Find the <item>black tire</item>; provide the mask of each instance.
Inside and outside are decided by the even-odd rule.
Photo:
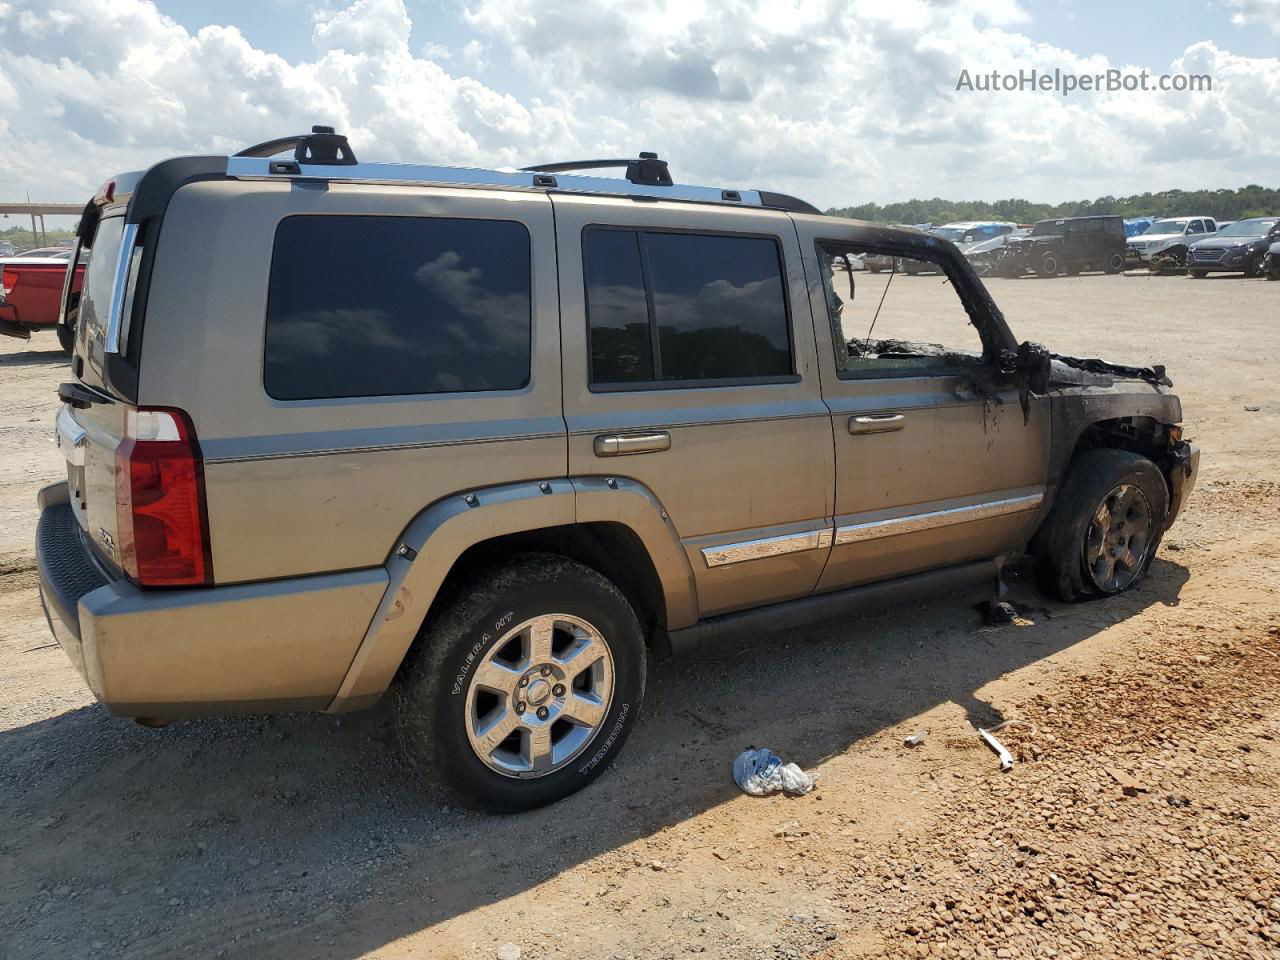
[[[430,616],[395,684],[396,723],[401,746],[409,762],[438,782],[464,805],[500,812],[519,812],[556,802],[588,785],[612,763],[638,719],[645,686],[646,652],[640,625],[630,604],[616,586],[597,572],[575,561],[549,554],[525,554],[460,584],[439,614]],[[469,675],[502,640],[510,628],[548,613],[577,617],[597,628],[612,658],[613,694],[606,714],[587,743],[557,770],[524,780],[492,769],[472,747],[467,733],[468,692],[474,677]]]
[[[1168,511],[1168,486],[1154,462],[1134,452],[1112,449],[1097,449],[1084,452],[1071,463],[1050,513],[1033,540],[1032,549],[1041,590],[1064,601],[1078,601],[1121,593],[1144,579],[1163,533]],[[1118,582],[1109,582],[1089,566],[1088,551],[1098,540],[1091,539],[1095,518],[1103,504],[1121,489],[1137,490],[1128,513],[1141,515],[1144,509],[1150,524],[1143,541],[1133,548],[1141,524],[1135,520],[1125,552],[1137,561],[1125,566],[1125,576],[1119,576],[1120,563],[1114,563]],[[1125,529],[1114,535],[1124,537]]]
[[[1057,255],[1053,253],[1045,253],[1042,258],[1037,271],[1039,276],[1043,278],[1056,277],[1061,273],[1061,263]]]
[[[1250,278],[1255,278],[1261,276],[1263,272],[1263,259],[1266,254],[1256,254],[1247,261],[1245,265],[1244,272],[1245,277]]]
[[[59,343],[64,353],[69,356],[74,352],[75,336],[75,331],[74,327],[68,324],[59,324],[56,328],[56,332]]]
[[[65,323],[59,323],[56,327],[56,333],[62,350],[69,356],[73,353],[75,344],[76,328],[78,317],[78,309],[79,293],[72,294],[73,302],[67,311]]]
[[[1114,253],[1109,258],[1104,271],[1109,274],[1119,274],[1124,270],[1126,262],[1126,258],[1124,254],[1118,253]]]

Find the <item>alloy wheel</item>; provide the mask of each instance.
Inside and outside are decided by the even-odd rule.
[[[1084,562],[1093,583],[1102,593],[1113,594],[1124,590],[1140,575],[1146,563],[1153,536],[1152,510],[1146,497],[1136,485],[1120,484],[1104,497],[1092,517],[1084,542]]]
[[[518,778],[540,778],[567,766],[590,745],[603,725],[611,705],[614,688],[614,666],[609,646],[600,631],[585,620],[568,614],[554,613],[534,617],[513,627],[494,643],[474,669],[465,701],[467,738],[475,754],[488,767],[501,775]]]

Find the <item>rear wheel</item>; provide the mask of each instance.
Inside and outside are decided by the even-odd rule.
[[[524,555],[463,585],[441,615],[432,617],[396,684],[396,715],[401,744],[408,759],[468,805],[503,812],[526,810],[563,799],[600,775],[616,755],[637,720],[645,682],[645,646],[635,613],[616,586],[592,569],[560,556]]]
[[[1145,576],[1163,533],[1168,507],[1168,487],[1155,463],[1134,452],[1110,449],[1090,450],[1077,457],[1068,472],[1058,498],[1032,546],[1042,590],[1063,600],[1074,601],[1117,594],[1134,586]]]
[[[68,325],[60,324],[55,328],[59,343],[64,353],[71,355],[74,350],[75,333],[74,329]]]
[[[67,355],[72,355],[74,348],[78,308],[73,306],[69,309],[64,323],[57,324],[56,333],[61,347]]]

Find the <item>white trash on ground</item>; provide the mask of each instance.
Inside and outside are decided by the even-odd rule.
[[[765,748],[756,749],[744,750],[733,762],[733,779],[745,793],[754,796],[765,796],[781,791],[791,795],[804,795],[814,789],[819,775],[806,773],[793,763],[786,763],[769,749]]]

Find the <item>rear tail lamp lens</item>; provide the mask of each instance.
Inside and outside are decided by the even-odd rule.
[[[127,575],[142,586],[191,586],[211,583],[212,578],[202,460],[192,425],[184,411],[169,409],[132,409],[127,412],[125,438],[117,452],[116,475],[117,515],[121,563]]]

